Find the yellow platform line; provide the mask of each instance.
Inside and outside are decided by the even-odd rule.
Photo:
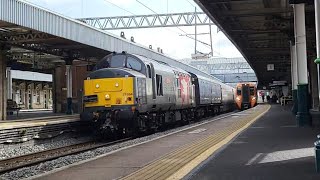
[[[165,166],[165,164],[161,165],[160,164],[162,163],[158,163],[157,166],[162,168],[152,167],[156,171],[150,171],[140,174],[144,174],[143,177],[136,177],[131,179],[148,179],[152,178],[153,179],[157,179],[162,177],[164,176],[159,177],[155,177],[152,175],[150,174],[158,174],[159,171],[166,172],[167,172],[166,174],[173,170],[166,171],[166,169],[163,169],[163,167],[167,168],[170,166]],[[191,158],[189,157],[194,158],[193,156],[195,155],[199,155],[199,154],[200,151],[194,151],[194,149],[198,149],[199,150],[199,147],[189,147],[190,150],[191,149],[191,155],[193,155],[188,157],[190,158],[183,157],[179,160],[182,161],[188,160]],[[182,164],[176,159],[180,158],[178,154],[177,156],[176,153],[174,153],[176,157],[174,158],[169,157],[165,157],[161,158],[166,160],[164,161],[169,164],[172,163],[172,158],[174,162],[175,160],[175,164]],[[225,137],[225,134],[229,134],[234,131],[234,128],[232,128],[228,131],[224,130],[222,136],[221,133],[215,134],[217,138],[218,137]],[[212,144],[206,141],[204,142],[201,142],[204,143],[206,145],[210,145]],[[217,141],[222,140],[219,138],[212,143],[217,143]],[[179,154],[183,155],[186,152],[181,152],[181,149],[179,153]],[[236,124],[234,124],[238,126],[233,126],[235,127],[239,126],[237,125],[240,123]],[[194,152],[198,152],[198,153],[194,154],[192,154]],[[185,150],[189,150],[185,148],[184,148],[182,149]],[[174,169],[177,167],[175,166],[173,169]],[[190,153],[187,153],[188,154],[190,155]],[[172,154],[173,153],[169,154],[172,155]],[[162,175],[166,175],[164,174],[162,174]],[[199,144],[201,145],[201,143]],[[183,163],[185,163],[184,161]],[[147,175],[148,174],[150,175]]]
[[[121,179],[181,179],[197,166],[211,155],[220,148],[229,142],[237,135],[249,126],[258,119],[270,109],[270,105],[264,105],[257,108],[248,110],[251,114],[244,116],[240,116],[232,125],[222,129],[211,135],[207,137],[197,141],[190,144],[185,145],[178,149],[173,151],[168,154],[163,156],[152,162],[148,165],[133,173]]]

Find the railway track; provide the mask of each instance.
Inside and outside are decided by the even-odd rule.
[[[20,168],[29,166],[43,162],[51,160],[70,155],[75,154],[94,149],[101,147],[113,145],[117,143],[123,142],[133,138],[125,138],[123,139],[122,139],[110,142],[102,143],[91,141],[93,142],[88,142],[72,145],[59,148],[52,149],[24,155],[0,160],[0,174]]]

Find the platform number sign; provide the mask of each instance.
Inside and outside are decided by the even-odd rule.
[[[274,64],[267,64],[267,71],[274,71]]]

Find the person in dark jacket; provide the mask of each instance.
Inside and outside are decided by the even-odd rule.
[[[268,103],[270,103],[270,96],[268,94],[266,98]]]

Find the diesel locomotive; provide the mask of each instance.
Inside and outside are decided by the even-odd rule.
[[[236,87],[235,102],[237,109],[241,110],[248,109],[257,105],[257,89],[255,84],[249,83],[238,83]]]
[[[231,110],[234,108],[234,89],[231,87],[210,76],[205,77],[200,75],[199,71],[188,72],[182,69],[175,67],[163,62],[152,59],[139,55],[122,52],[109,54],[98,62],[84,81],[84,110],[81,114],[81,120],[91,121],[99,132],[126,133],[131,133],[150,130],[155,130],[177,122],[186,123],[203,117]]]

